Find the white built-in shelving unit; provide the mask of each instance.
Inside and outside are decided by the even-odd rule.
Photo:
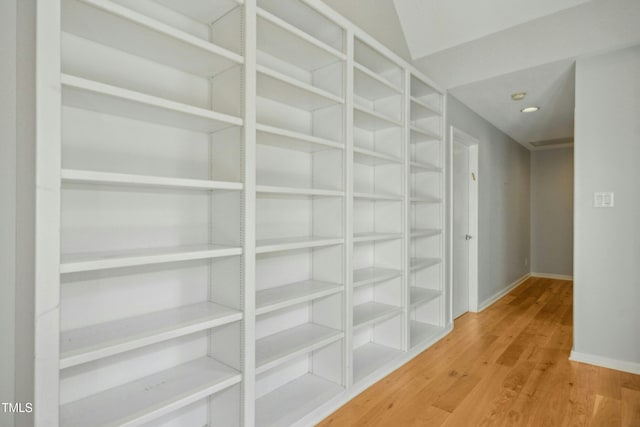
[[[445,273],[444,148],[444,93],[425,77],[319,0],[38,0],[36,309],[35,426],[280,426],[312,424],[432,344],[451,330]]]

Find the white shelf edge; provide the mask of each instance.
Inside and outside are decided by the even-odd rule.
[[[421,170],[417,171],[412,170],[412,173],[429,172],[441,173],[443,172],[443,168],[432,165],[427,164],[423,164],[418,162],[411,161],[409,166],[413,169],[419,169]]]
[[[373,324],[379,323],[394,317],[403,312],[403,307],[393,306],[388,304],[378,303],[373,301],[358,305],[353,306],[354,314],[354,321],[353,330],[355,331],[364,328]],[[374,316],[359,323],[355,324],[355,312],[358,307],[364,305],[371,304],[372,302],[381,306],[380,308],[380,312]]]
[[[442,234],[442,229],[411,229],[410,232],[410,237],[413,238],[426,237],[430,237],[437,236]]]
[[[376,73],[365,66],[359,63],[354,61],[354,69],[359,71],[387,87],[398,94],[402,95],[403,92],[401,88],[394,85],[390,82],[380,76]]]
[[[412,288],[418,289],[426,291],[423,296],[418,297],[415,301],[410,301],[410,306],[415,307],[423,305],[436,299],[443,295],[442,291],[438,291],[429,289],[421,288],[416,286],[412,286]],[[411,288],[410,293],[411,295]]]
[[[437,204],[442,203],[443,200],[441,198],[431,197],[412,197],[411,196],[410,201],[414,203],[420,203]]]
[[[287,239],[272,239],[258,240],[256,244],[256,254],[302,249],[307,249],[326,246],[331,246],[344,244],[344,239],[340,238],[304,237],[306,238]]]
[[[381,121],[387,123],[393,127],[403,127],[403,123],[394,119],[374,110],[364,106],[356,104],[354,104],[354,110],[361,113],[369,116],[376,120]]]
[[[153,374],[82,399],[65,404],[60,407],[60,426],[65,427],[85,427],[89,425],[96,425],[96,418],[108,416],[106,420],[97,421],[98,425],[134,427],[151,421],[161,416],[172,412],[240,383],[242,379],[241,373],[209,357],[204,357],[187,363]],[[178,388],[170,398],[161,389],[173,386]],[[123,397],[127,399],[126,405],[129,411],[113,417],[113,413],[124,409]],[[100,411],[105,405],[112,406],[112,411]],[[147,401],[152,394],[159,394],[154,401]],[[136,404],[136,399],[147,400],[144,404]]]
[[[353,287],[359,287],[377,283],[393,279],[402,276],[402,271],[399,269],[382,268],[370,267],[354,270],[353,274],[357,271],[368,270],[372,268],[379,271],[379,274],[375,276],[372,276],[364,280],[357,281],[353,277]]]
[[[242,190],[243,186],[241,183],[205,180],[163,177],[94,171],[71,169],[61,169],[61,175],[62,181],[66,183],[72,183],[108,185],[145,186],[171,188],[179,188],[201,190]]]
[[[318,48],[335,57],[337,60],[346,61],[346,54],[343,53],[319,40],[291,24],[260,7],[257,7],[257,16],[265,20],[298,38]]]
[[[371,242],[376,241],[391,240],[402,239],[403,237],[402,233],[354,233],[353,239],[354,243]]]
[[[321,298],[343,292],[344,288],[342,284],[323,282],[327,285],[326,287],[292,298],[273,303],[260,305],[256,302],[256,316],[268,313],[288,307]],[[295,285],[297,283],[282,285],[287,286]]]
[[[411,102],[417,105],[417,106],[427,110],[430,112],[429,116],[422,117],[424,118],[434,116],[441,117],[442,113],[417,98],[412,96],[410,99]]]
[[[324,146],[331,148],[343,150],[345,149],[344,145],[337,142],[289,130],[258,123],[256,126],[256,131],[293,139],[297,139],[305,142]]]
[[[149,249],[142,251],[117,251],[99,254],[66,255],[67,260],[63,260],[60,265],[60,274],[135,266],[149,265],[172,262],[214,258],[238,255],[242,254],[242,248],[238,247],[232,247],[212,246],[208,249],[205,247],[199,249],[187,247],[170,248],[170,251],[164,248],[156,249]]]
[[[418,258],[415,257],[411,258],[410,271],[416,271],[431,267],[442,263],[442,259],[438,258],[432,258],[420,257]]]
[[[375,200],[386,201],[401,201],[403,200],[402,196],[384,195],[372,193],[354,192],[353,194],[354,198],[361,199]]]
[[[163,98],[95,81],[63,73],[61,76],[61,81],[62,85],[70,88],[82,90],[127,101],[188,115],[199,118],[226,124],[230,126],[243,126],[243,120],[237,117],[173,101]]]
[[[342,191],[333,190],[313,189],[299,188],[262,185],[256,185],[256,193],[289,195],[296,196],[311,196],[334,197],[342,197],[346,194]]]
[[[328,330],[327,335],[319,339],[310,340],[309,342],[294,350],[272,358],[266,361],[256,361],[256,375],[261,374],[275,367],[285,363],[298,357],[329,345],[343,338],[344,336],[344,332],[338,330],[334,330],[330,335]],[[260,345],[257,342],[256,346]]]
[[[77,0],[90,6],[111,14],[172,38],[226,59],[237,64],[244,64],[244,58],[240,55],[215,44],[204,40],[159,21],[108,0]]]
[[[429,131],[419,128],[415,125],[411,125],[410,127],[410,131],[413,132],[420,134],[429,138],[428,142],[440,142],[441,138],[440,135],[438,135]]]
[[[112,342],[108,341],[92,345],[85,348],[80,348],[67,352],[61,352],[60,359],[60,369],[63,369],[100,359],[119,354],[153,344],[165,341],[242,320],[242,312],[212,303],[203,303],[144,315],[131,319],[125,319],[117,322],[122,324],[135,322],[145,318],[157,317],[168,314],[183,313],[191,309],[206,309],[210,311],[208,317],[200,312],[198,317],[182,323],[155,329],[150,328],[147,332],[134,335],[125,340]],[[101,325],[94,325],[83,329],[85,331],[96,331]],[[61,335],[61,340],[66,339],[64,331]],[[214,314],[217,309],[221,313]],[[70,331],[71,335],[76,331]]]
[[[367,149],[360,147],[354,146],[353,150],[355,154],[359,154],[373,158],[383,160],[389,163],[402,164],[402,159],[386,154],[374,151],[374,150]],[[354,159],[355,163],[357,161]]]
[[[282,82],[296,88],[307,92],[313,95],[323,98],[336,104],[344,104],[345,100],[342,98],[332,93],[303,82],[276,71],[268,67],[261,65],[257,65],[256,68],[257,72],[264,75]]]

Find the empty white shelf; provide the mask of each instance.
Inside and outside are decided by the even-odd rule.
[[[343,285],[335,283],[313,280],[307,280],[262,290],[256,292],[256,315],[260,315],[269,312],[330,295],[343,291]]]
[[[424,304],[437,298],[441,296],[443,292],[436,290],[422,288],[415,286],[410,286],[410,304],[413,306]]]
[[[214,258],[242,254],[242,249],[238,247],[215,245],[193,245],[189,246],[164,248],[152,248],[117,251],[83,253],[79,254],[67,254],[62,256],[60,272],[67,273],[133,266],[202,259]]]
[[[354,147],[354,162],[370,166],[374,166],[382,164],[401,164],[402,160],[398,158],[391,155],[382,153],[367,149],[358,147]]]
[[[411,84],[411,96],[415,98],[421,98],[426,96],[438,94],[438,93],[431,85],[426,83],[420,79],[413,75],[412,75],[410,80]]]
[[[60,422],[62,427],[137,426],[200,400],[240,382],[242,377],[239,372],[211,358],[205,357],[140,379],[61,406],[60,411]]]
[[[106,185],[131,186],[152,187],[203,190],[242,190],[243,186],[242,183],[205,180],[150,176],[107,172],[91,171],[68,169],[62,169],[61,174],[62,181],[65,183],[72,183]]]
[[[355,62],[354,67],[354,90],[357,95],[366,99],[372,101],[402,94],[401,90],[362,65]]]
[[[335,197],[340,197],[344,196],[344,191],[307,188],[287,187],[256,185],[256,193],[287,195],[298,196],[312,196]]]
[[[411,120],[413,121],[431,117],[436,117],[440,116],[440,112],[436,110],[432,107],[421,101],[415,98],[411,98]]]
[[[369,267],[365,268],[359,269],[353,271],[353,286],[355,287],[388,280],[401,276],[402,271],[398,269],[375,267]]]
[[[424,195],[419,196],[411,197],[410,201],[416,203],[423,203],[434,204],[441,203],[443,199],[436,197]]]
[[[374,131],[391,128],[392,127],[400,127],[403,125],[400,121],[368,108],[362,106],[354,105],[354,125],[359,128],[367,130]]]
[[[353,318],[354,328],[359,328],[391,318],[402,312],[402,307],[394,306],[371,301],[363,304],[357,305],[353,307]]]
[[[287,361],[325,346],[342,338],[345,334],[341,331],[324,326],[312,323],[307,323],[267,336],[256,341],[256,374],[259,374]]]
[[[442,168],[430,164],[415,162],[410,162],[411,171],[412,173],[429,172],[436,172],[440,173],[442,172]]]
[[[411,348],[431,338],[435,337],[442,332],[444,328],[434,325],[416,321],[412,320],[410,323],[410,342]]]
[[[258,43],[258,49],[305,70],[310,71],[316,70],[332,63],[347,59],[345,55],[281,19],[259,7],[257,11]]]
[[[302,418],[315,409],[339,394],[344,390],[340,385],[312,374],[306,374],[257,399],[256,404],[256,427],[278,427],[291,425]]]
[[[441,263],[441,259],[437,258],[423,258],[415,257],[410,259],[410,266],[411,270],[417,270],[427,268]]]
[[[297,151],[310,153],[332,149],[344,149],[344,145],[337,142],[301,133],[262,124],[256,124],[257,136],[257,143]]]
[[[384,194],[372,193],[354,192],[354,198],[370,200],[391,201],[402,201],[402,196],[398,195],[390,195]]]
[[[353,353],[354,362],[353,371],[354,382],[359,382],[389,362],[402,355],[401,350],[374,343],[370,342],[355,349]]]
[[[417,229],[412,229],[410,233],[412,238],[423,237],[429,237],[438,235],[442,234],[442,230],[440,229],[421,229],[415,228]]]
[[[258,96],[263,97],[298,108],[303,110],[310,111],[338,104],[343,103],[343,99],[326,91],[305,83],[298,81],[283,74],[262,66],[257,66],[257,85]]]
[[[372,232],[370,233],[354,233],[354,242],[358,243],[363,242],[368,242],[386,240],[390,240],[403,238],[401,233],[378,233]]]
[[[432,142],[440,142],[440,136],[437,134],[428,130],[422,129],[415,126],[410,126],[410,135],[411,143]]]
[[[62,369],[121,353],[127,351],[219,326],[240,320],[242,316],[240,311],[209,302],[205,302],[147,314],[130,318],[107,322],[61,333],[60,344],[60,368]]]
[[[211,77],[235,65],[243,63],[243,57],[216,45],[108,0],[66,0],[64,4],[62,24],[63,31],[142,57],[203,77]]]
[[[61,75],[63,105],[113,115],[175,127],[205,132],[214,132],[234,125],[241,126],[243,122],[239,118],[189,105],[180,103],[130,90],[69,75],[63,74]]]
[[[261,253],[310,248],[343,244],[345,239],[334,237],[306,236],[304,237],[278,238],[264,239],[258,240],[256,246],[256,253]]]

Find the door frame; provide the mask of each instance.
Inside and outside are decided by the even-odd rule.
[[[469,308],[469,312],[478,312],[479,297],[478,292],[478,216],[479,200],[478,196],[479,180],[479,140],[467,133],[452,125],[450,131],[448,148],[449,154],[449,192],[450,196],[448,205],[449,213],[449,260],[450,258],[449,269],[451,294],[450,303],[450,311],[453,317],[453,266],[454,262],[453,255],[453,142],[458,142],[468,147],[469,151],[469,176],[475,176],[475,180],[470,180],[469,191],[469,234],[473,237],[469,242],[469,272],[468,270]]]

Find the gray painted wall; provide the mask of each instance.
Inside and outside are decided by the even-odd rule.
[[[575,192],[575,232],[574,243],[575,252],[574,275],[574,352],[630,363],[640,372],[640,202],[640,169],[638,165],[640,155],[640,45],[635,47],[576,61]],[[593,194],[597,191],[615,191],[615,208],[593,208]]]
[[[478,300],[480,305],[503,291],[514,282],[529,272],[530,246],[530,152],[522,146],[453,97],[449,95],[447,107],[447,134],[451,125],[471,135],[479,140],[479,209],[478,213],[479,277],[478,281],[479,293]]]
[[[16,4],[14,0],[0,2],[0,71],[0,141],[0,255],[0,316],[0,402],[15,402],[14,378],[15,308],[15,277],[16,211],[15,207],[16,193],[16,38]],[[5,413],[0,407],[0,427],[13,426],[14,416]]]
[[[535,273],[573,276],[573,148],[563,148],[531,152],[531,271]]]

